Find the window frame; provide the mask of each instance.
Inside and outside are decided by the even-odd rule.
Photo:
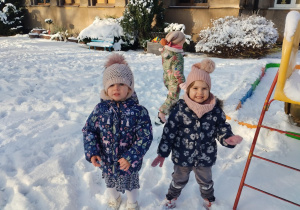
[[[79,7],[80,5],[80,0],[67,0],[72,2],[70,3],[66,3],[66,0],[64,0],[62,5],[60,6],[67,6],[65,7],[72,6]],[[59,0],[61,1],[63,0]]]
[[[110,0],[104,0],[104,3],[98,3],[97,0],[90,0],[89,3],[90,1],[90,6],[93,7],[115,7],[115,3],[111,3],[107,2]],[[116,3],[116,0],[115,1]]]
[[[298,4],[296,4],[296,0],[291,0],[291,3],[289,4],[277,4],[277,1],[279,0],[274,0],[274,8],[285,8],[287,9],[296,8],[300,9],[300,3]],[[281,0],[283,1],[285,0]]]
[[[49,0],[48,4],[46,1],[48,0],[43,0],[44,2],[45,3],[41,3],[36,0],[37,1],[32,1],[36,4],[33,4],[33,6],[49,6],[50,4],[50,0]]]
[[[180,3],[179,0],[176,0],[176,6],[208,6],[208,2],[209,0],[205,0],[208,1],[205,3],[194,3],[194,0],[188,0],[191,2],[189,3]]]

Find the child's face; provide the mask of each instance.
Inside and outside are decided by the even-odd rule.
[[[188,95],[192,100],[198,103],[202,103],[208,99],[209,95],[209,87],[205,82],[201,80],[197,80],[190,89]]]
[[[121,83],[117,83],[108,87],[107,93],[109,97],[113,99],[115,101],[124,101],[126,98],[128,94],[130,89],[126,84]]]

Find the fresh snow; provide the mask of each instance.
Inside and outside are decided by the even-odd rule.
[[[86,38],[96,39],[111,38],[115,37],[119,37],[123,36],[123,28],[120,26],[119,21],[121,20],[117,19],[109,18],[105,19],[101,19],[97,17],[96,17],[92,24],[90,25],[86,28],[81,31],[78,37],[78,39],[82,40]]]
[[[99,101],[99,95],[101,88],[103,67],[109,52],[89,50],[84,46],[75,43],[59,42],[42,39],[30,39],[24,35],[13,37],[0,37],[0,64],[1,68],[0,91],[0,209],[7,210],[95,210],[105,210],[107,198],[105,184],[100,171],[85,160],[84,155],[81,130],[88,116]],[[239,101],[249,89],[267,63],[280,63],[281,51],[261,59],[231,59],[211,58],[216,64],[216,69],[212,74],[212,92],[224,102],[224,112],[233,119],[229,121],[234,133],[243,137],[243,142],[232,150],[218,145],[218,156],[216,164],[213,168],[213,179],[215,183],[215,195],[217,200],[212,210],[228,210],[232,209],[236,195],[255,132],[255,130],[239,125],[237,121],[253,124],[257,124],[266,97],[278,68],[269,68],[253,94],[243,105],[241,109],[235,110]],[[135,87],[140,103],[148,109],[153,123],[160,106],[166,98],[167,90],[163,83],[161,57],[151,54],[146,54],[141,51],[122,52],[135,75]],[[299,204],[300,200],[300,173],[253,157],[247,176],[246,183]],[[140,173],[140,193],[139,202],[142,210],[160,209],[159,204],[164,198],[171,180],[173,165],[169,157],[162,168],[152,168],[150,164],[156,156],[156,151],[163,127],[153,126],[154,141],[144,159],[144,163]],[[277,132],[268,130],[262,128],[256,145],[255,154],[300,169],[300,142]],[[299,207],[248,188],[244,186],[238,207],[239,210],[259,209],[264,210],[298,210]],[[287,131],[300,132],[300,128],[291,124],[284,112],[284,102],[274,100],[265,116],[264,125]],[[192,172],[189,181],[178,200],[176,210],[200,210],[202,202],[199,193],[199,187]],[[192,64],[201,61],[206,55],[196,53],[188,54],[184,59],[185,77],[190,71]],[[121,210],[125,209],[126,195],[122,195]],[[297,54],[297,64],[299,64],[300,54]],[[294,95],[299,95],[300,90],[298,88]]]
[[[300,102],[300,70],[296,69],[295,69],[292,74],[286,81],[284,88],[284,92],[286,96],[294,101],[299,102]]]
[[[295,35],[294,34],[296,31],[298,24],[300,20],[300,13],[297,11],[292,11],[288,13],[286,18],[285,25],[284,36],[286,39],[286,40],[290,42],[291,41],[291,37]]]

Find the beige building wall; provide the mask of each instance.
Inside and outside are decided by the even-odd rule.
[[[74,0],[77,5],[63,6],[56,6],[62,4],[61,1],[68,1],[66,0],[50,0],[50,5],[42,6],[32,6],[32,2],[37,0],[26,0],[26,7],[29,13],[27,17],[27,25],[29,30],[35,27],[42,27],[48,30],[48,25],[43,21],[48,18],[51,18],[54,22],[51,26],[51,31],[56,27],[65,28],[72,31],[79,32],[91,24],[97,16],[101,18],[106,18],[110,16],[114,17],[118,17],[122,16],[126,4],[126,0],[115,0],[115,3],[113,7],[101,7],[89,6],[91,1],[101,1],[99,0]],[[255,0],[209,0],[209,3],[202,6],[192,7],[188,7],[176,6],[177,0],[164,0],[165,14],[165,21],[169,23],[177,23],[184,24],[186,27],[185,33],[191,35],[194,41],[198,41],[198,35],[201,30],[211,26],[211,20],[227,16],[238,16],[241,14],[252,14],[253,12]],[[279,41],[282,40],[285,22],[285,17],[290,10],[284,10],[272,9],[274,6],[274,0],[260,0],[258,6],[259,14],[274,22],[277,29],[280,35]]]
[[[213,9],[183,9],[171,8],[166,10],[166,22],[171,23],[177,23],[184,24],[186,28],[185,33],[186,34],[191,35],[194,41],[198,41],[199,35],[198,35],[202,29],[204,29],[211,26],[211,20],[212,20],[227,16],[238,16],[239,12],[239,9],[228,8],[224,9],[217,9],[219,8]]]
[[[122,16],[125,8],[125,1],[116,1],[115,7],[94,7],[88,6],[88,0],[81,0],[80,5],[61,6],[57,6],[57,0],[51,0],[50,5],[42,6],[37,5],[33,6],[31,5],[30,0],[26,0],[26,8],[30,14],[26,18],[27,24],[30,29],[36,27],[42,27],[48,29],[49,25],[45,23],[45,19],[50,18],[53,20],[53,24],[51,24],[51,31],[56,27],[65,28],[69,30],[78,31],[82,30],[94,22],[95,17],[105,18],[110,17],[118,17]],[[119,2],[123,2],[122,4]]]

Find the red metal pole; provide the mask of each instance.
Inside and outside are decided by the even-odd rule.
[[[245,185],[245,181],[248,170],[252,157],[255,147],[260,130],[264,116],[268,106],[269,101],[274,89],[277,82],[278,76],[278,72],[277,72],[270,89],[265,101],[260,117],[255,134],[249,153],[247,161],[245,167],[240,184],[235,201],[233,208],[233,210],[236,210],[240,197],[242,190],[243,186]]]

